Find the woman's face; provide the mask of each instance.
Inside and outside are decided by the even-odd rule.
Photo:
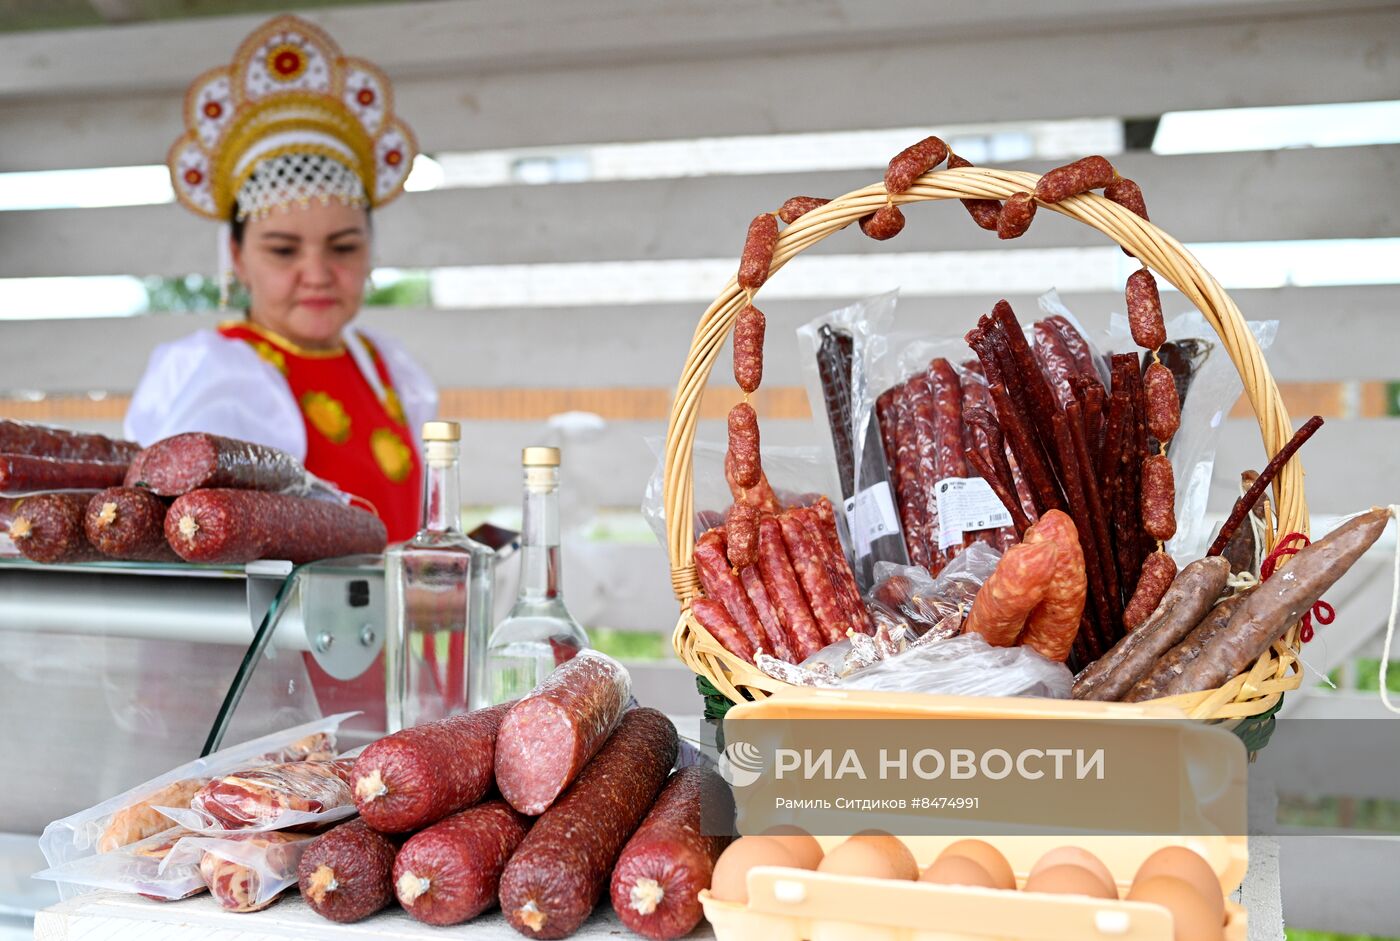
[[[332,202],[313,201],[307,205],[284,208],[246,225],[242,244],[233,243],[234,269],[250,295],[250,319],[257,325],[277,333],[299,345],[314,349],[333,349],[341,343],[341,331],[357,314],[370,270],[368,213],[363,209]]]

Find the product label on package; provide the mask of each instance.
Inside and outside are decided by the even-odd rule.
[[[898,532],[898,517],[888,482],[879,482],[845,501],[845,510],[848,524],[857,557],[869,555],[872,543],[878,538]]]
[[[939,550],[961,543],[965,532],[993,529],[1011,525],[1011,516],[987,482],[979,477],[962,478],[950,477],[936,483],[935,492],[939,517]]]

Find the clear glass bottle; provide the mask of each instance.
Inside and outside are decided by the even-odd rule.
[[[492,704],[524,695],[559,665],[590,645],[585,631],[569,612],[562,597],[558,498],[560,454],[556,447],[528,447],[523,450],[524,492],[519,593],[515,604],[491,635],[487,660]]]
[[[387,629],[385,646],[388,731],[394,731],[463,712],[486,700],[485,649],[491,624],[494,552],[463,534],[460,521],[460,427],[456,422],[434,421],[423,424],[424,486],[423,527],[411,540],[389,547],[385,555]]]

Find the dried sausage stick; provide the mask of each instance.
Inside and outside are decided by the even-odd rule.
[[[998,475],[997,471],[983,454],[973,449],[968,449],[964,456],[969,466],[980,476],[984,478],[1011,515],[1016,533],[1022,536],[1030,524],[1015,494],[1008,489],[1005,483]]]
[[[733,453],[727,450],[725,458],[725,471],[726,479],[735,502],[755,507],[762,513],[774,514],[781,511],[781,505],[760,466],[758,483],[751,487],[743,487],[738,482]]]
[[[1141,189],[1133,180],[1120,176],[1105,187],[1104,194],[1106,198],[1127,208],[1146,221],[1150,221]]]
[[[900,233],[903,229],[906,221],[902,212],[897,206],[887,205],[873,213],[863,217],[859,221],[859,227],[864,234],[872,239],[882,241],[891,239]]]
[[[104,555],[124,560],[170,562],[179,561],[179,557],[166,541],[164,527],[169,501],[140,488],[113,487],[100,492],[89,501],[84,514],[84,530],[90,544]]]
[[[976,466],[964,455],[964,460],[968,467],[968,473],[986,477],[982,469],[988,467],[992,452],[991,438],[985,429],[974,424],[969,418],[969,413],[978,410],[984,411],[991,425],[996,425],[992,413],[993,405],[979,363],[974,359],[963,363],[962,392],[963,451],[975,451],[982,460]],[[1001,550],[1018,540],[1019,532],[1013,526],[979,533],[977,537]],[[994,433],[1000,451],[993,467],[996,474],[1005,466],[1006,476],[1000,480],[1014,497],[1014,483],[1005,456],[1004,443],[998,427]],[[1013,524],[1018,514],[1013,512]]]
[[[1149,350],[1155,350],[1166,342],[1166,333],[1159,292],[1154,277],[1148,268],[1140,268],[1127,278],[1125,298],[1131,334],[1138,345]]]
[[[739,570],[739,577],[754,608],[763,632],[764,642],[761,649],[779,659],[792,664],[795,660],[781,618],[763,582],[758,566],[752,565]]]
[[[77,489],[97,489],[120,485],[126,475],[127,465],[118,463],[106,463],[13,454],[0,454],[0,493],[17,493]]]
[[[1125,630],[1131,631],[1140,627],[1157,607],[1179,571],[1173,557],[1159,549],[1149,555],[1144,562],[1131,598],[1124,612],[1123,619]]]
[[[759,569],[768,592],[787,629],[790,648],[799,660],[803,660],[824,647],[826,643],[803,593],[784,543],[781,527],[776,518],[765,518],[760,524],[760,558]]]
[[[926,502],[919,472],[918,440],[912,403],[913,391],[909,383],[899,386],[895,401],[897,418],[896,441],[895,486],[904,538],[911,564],[927,567],[930,561],[923,536]]]
[[[1039,426],[1046,427],[1050,417],[1056,410],[1055,394],[1048,380],[1040,370],[1033,352],[1011,307],[1007,301],[1001,299],[994,307],[990,318],[995,325],[993,342],[1000,341],[999,349],[1003,347],[1017,371],[1017,377],[1026,389],[1029,414]],[[1052,450],[1046,440],[1047,453]]]
[[[787,550],[818,626],[828,644],[839,642],[854,625],[849,624],[821,557],[807,530],[794,510],[788,510],[778,520]]]
[[[927,368],[927,375],[931,389],[934,421],[933,435],[934,449],[934,472],[930,484],[952,477],[966,478],[967,471],[963,455],[962,393],[960,381],[955,370],[947,360],[939,358],[932,361]],[[961,544],[953,544],[943,555],[949,561],[961,548]],[[937,540],[936,531],[932,537]]]
[[[785,201],[777,213],[778,217],[786,224],[791,224],[806,213],[829,203],[830,199],[806,196],[794,196]]]
[[[1027,231],[1034,217],[1037,206],[1031,192],[1018,192],[1007,199],[1000,212],[996,231],[999,238],[1005,240],[1019,237]]]
[[[1141,702],[1166,696],[1168,688],[1184,674],[1185,670],[1201,656],[1215,636],[1225,629],[1236,611],[1248,597],[1251,592],[1245,591],[1217,603],[1204,618],[1181,642],[1155,661],[1149,672],[1138,680],[1123,698],[1124,702]]]
[[[1070,378],[1078,374],[1078,368],[1073,357],[1054,329],[1044,322],[1036,322],[1032,327],[1035,340],[1034,352],[1041,370],[1051,385],[1057,405],[1063,409],[1076,400]]]
[[[1164,455],[1154,454],[1147,457],[1142,464],[1142,520],[1145,531],[1154,538],[1163,542],[1172,538],[1177,530],[1174,509],[1174,477],[1171,463]]]
[[[939,518],[935,495],[936,473],[936,453],[935,408],[931,384],[926,375],[917,375],[909,381],[911,411],[917,451],[917,479],[920,484],[921,503],[920,518],[922,529],[920,536],[928,570],[935,575],[942,567],[943,562],[938,547]]]
[[[610,899],[615,912],[629,929],[655,941],[669,941],[689,933],[704,917],[697,893],[709,887],[714,863],[729,841],[728,836],[706,835],[701,813],[720,814],[726,804],[733,805],[726,783],[713,770],[695,764],[674,772],[644,820],[625,846],[610,878]]]
[[[298,564],[325,558],[382,552],[387,542],[385,526],[379,518],[363,510],[326,500],[250,490],[212,489],[189,492],[173,501],[165,520],[165,536],[172,547],[185,561],[230,564],[265,558],[286,559]]]
[[[868,635],[873,632],[873,624],[862,602],[849,565],[836,533],[834,513],[828,500],[824,497],[817,503],[805,508],[795,508],[788,512],[796,515],[806,530],[822,561],[835,593],[839,608],[847,627]],[[824,505],[829,515],[824,517],[817,508]]]
[[[996,231],[998,227],[998,222],[1001,212],[1001,203],[993,199],[964,199],[960,200],[976,224],[984,230]],[[948,156],[948,169],[968,168],[973,167],[972,163],[957,155],[950,152]]]
[[[745,393],[754,393],[761,383],[763,370],[763,349],[766,326],[765,314],[751,304],[744,307],[737,316],[733,336],[733,370],[736,383]]]
[[[521,813],[537,815],[545,811],[580,773],[617,726],[631,696],[630,675],[614,658],[586,649],[559,666],[526,696],[514,704],[502,721],[496,740],[494,769],[496,786],[509,804]]]
[[[1297,451],[1324,423],[1323,417],[1315,415],[1302,425],[1285,445],[1274,455],[1243,496],[1237,500],[1219,534],[1207,552],[1208,556],[1220,555],[1238,527],[1248,516],[1261,496],[1272,482],[1277,473]]]
[[[884,182],[887,193],[894,195],[901,194],[908,190],[918,178],[941,163],[948,155],[948,148],[942,140],[935,136],[929,136],[902,151],[890,160],[884,175]]]
[[[1095,364],[1094,355],[1087,341],[1064,315],[1051,315],[1043,320],[1054,330],[1074,359],[1079,372],[1083,375],[1098,380],[1098,372]]]
[[[1147,367],[1143,380],[1147,427],[1152,436],[1165,447],[1180,427],[1180,406],[1174,378],[1170,370],[1159,362],[1155,362]]]
[[[1116,634],[1122,619],[1122,602],[1118,574],[1114,561],[1106,508],[1100,493],[1098,480],[1093,473],[1093,464],[1089,454],[1080,406],[1076,403],[1071,403],[1066,415],[1077,464],[1087,502],[1091,530],[1080,535],[1081,542],[1088,540],[1094,543],[1093,554],[1097,557],[1111,620],[1112,633]]]
[[[1071,163],[1048,171],[1038,181],[1035,188],[1035,197],[1046,203],[1056,203],[1067,198],[1107,186],[1115,179],[1116,174],[1110,162],[1102,156],[1095,155],[1082,158]]]
[[[757,614],[741,582],[726,558],[725,542],[720,530],[710,530],[702,535],[695,546],[694,557],[697,573],[707,596],[724,606],[732,621],[747,640],[747,647],[752,651],[764,647],[762,630]]]
[[[733,457],[735,479],[740,487],[752,488],[758,485],[762,470],[758,421],[755,410],[746,402],[739,402],[728,413],[728,451]]]
[[[83,521],[91,493],[82,492],[59,492],[26,497],[14,505],[9,535],[21,554],[32,561],[48,564],[61,564],[96,560],[103,557],[86,539]]]
[[[757,529],[761,514],[757,509],[743,504],[735,503],[727,510],[725,527],[728,561],[737,569],[757,564]]]
[[[352,923],[380,911],[394,900],[393,875],[396,847],[393,841],[369,827],[361,818],[355,818],[339,825],[315,839],[303,854],[297,868],[299,890],[309,907],[324,918],[339,923]]]
[[[492,800],[448,817],[411,837],[403,846],[392,866],[392,891],[406,912],[418,922],[440,926],[458,925],[473,918],[495,904],[501,876],[510,857],[528,833],[532,821],[502,800]]]
[[[779,233],[777,220],[772,213],[761,213],[752,220],[749,227],[738,271],[737,280],[739,288],[751,294],[759,289],[768,277]]]
[[[1068,417],[1063,413],[1056,412],[1052,417],[1052,425],[1062,482],[1069,507],[1069,513],[1081,538],[1081,547],[1084,553],[1088,586],[1088,602],[1094,616],[1090,619],[1091,637],[1104,650],[1111,644],[1114,633],[1112,610],[1108,600],[1102,560],[1098,557],[1097,544],[1091,537],[1093,524],[1087,496],[1083,470],[1078,463]]]
[[[624,844],[645,817],[676,758],[678,747],[676,729],[662,713],[642,706],[629,712],[608,742],[559,801],[539,819],[511,857],[501,878],[499,896],[502,911],[514,929],[530,938],[557,939],[568,936],[582,924],[608,886],[610,875]]]

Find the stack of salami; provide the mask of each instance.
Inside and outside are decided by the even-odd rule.
[[[28,559],[51,564],[110,558],[137,561],[237,564],[263,558],[285,559],[298,563],[324,558],[381,551],[387,542],[384,524],[372,514],[334,501],[303,496],[308,478],[299,461],[274,448],[203,433],[188,433],[165,439],[140,452],[135,444],[44,429],[52,435],[46,446],[64,445],[57,454],[107,454],[108,462],[92,462],[55,456],[28,458],[25,480],[37,482],[35,467],[50,473],[49,487],[65,490],[25,496],[0,505],[13,542]],[[102,467],[105,477],[90,470]]]

